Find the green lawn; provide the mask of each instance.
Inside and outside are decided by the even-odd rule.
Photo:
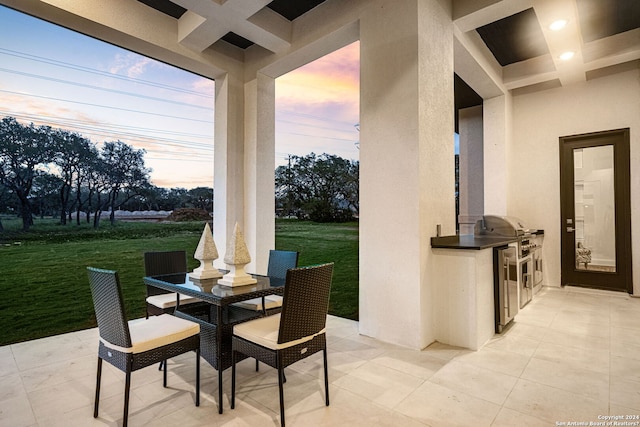
[[[143,251],[181,249],[186,249],[190,270],[200,264],[192,256],[202,232],[202,223],[157,224],[151,223],[118,223],[113,228],[105,222],[97,232],[86,225],[78,227],[74,225],[60,226],[53,220],[37,220],[31,232],[24,234],[18,231],[18,221],[2,219],[6,231],[0,234],[0,287],[3,297],[0,301],[0,345],[4,345],[87,328],[96,326],[85,266],[113,269],[119,272],[129,318],[143,317],[145,290],[141,278],[144,274],[142,255]],[[276,222],[276,248],[300,251],[299,266],[334,261],[335,265],[330,307],[330,314],[358,320],[358,223],[338,224],[321,224],[291,220]],[[225,248],[219,248],[222,257]]]

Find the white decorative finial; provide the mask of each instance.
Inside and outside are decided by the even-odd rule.
[[[245,265],[251,262],[251,257],[245,242],[244,237],[237,222],[236,221],[233,234],[227,245],[224,261],[230,269],[229,273],[225,274],[222,279],[218,280],[219,284],[227,286],[237,286],[254,284],[258,281],[244,271]]]
[[[188,275],[192,279],[201,280],[219,278],[223,276],[217,269],[213,267],[213,261],[219,257],[218,253],[209,224],[206,223],[198,245],[195,251],[194,258],[200,260],[200,266]]]

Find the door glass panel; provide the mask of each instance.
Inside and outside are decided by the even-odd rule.
[[[614,180],[614,154],[613,145],[606,145],[594,147],[574,149],[574,155],[575,253],[576,269],[583,271],[616,272],[615,233],[615,203]]]

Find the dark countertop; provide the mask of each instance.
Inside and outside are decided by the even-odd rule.
[[[517,242],[517,238],[509,237],[479,236],[473,235],[451,235],[453,236],[431,237],[431,248],[455,249],[478,250],[486,249],[506,245],[513,242]]]
[[[479,250],[502,246],[518,241],[518,239],[514,237],[501,237],[482,235],[450,235],[452,236],[431,237],[431,247],[434,248],[452,249],[473,250]],[[536,230],[531,233],[534,235],[544,235],[544,230]]]

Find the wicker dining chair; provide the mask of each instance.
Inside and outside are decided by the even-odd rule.
[[[267,276],[274,281],[285,281],[287,271],[292,268],[296,268],[298,264],[299,253],[296,251],[270,250],[268,263]],[[275,314],[281,311],[282,305],[282,297],[276,295],[272,295],[262,298],[256,298],[236,303],[237,306],[257,311],[263,311],[263,300],[264,302],[264,310],[267,315]]]
[[[153,316],[149,319],[127,322],[119,279],[116,271],[106,270],[88,267],[88,275],[100,337],[99,342],[96,386],[94,410],[94,418],[98,418],[102,365],[103,360],[126,373],[125,384],[123,426],[127,427],[128,417],[131,372],[164,361],[163,386],[167,387],[167,359],[191,351],[196,351],[196,372],[195,405],[200,406],[200,326],[196,323],[170,315]]]
[[[329,397],[326,334],[325,330],[333,268],[333,263],[292,269],[287,271],[282,310],[277,315],[263,317],[243,323],[234,326],[232,340],[232,380],[231,409],[235,407],[235,395],[236,361],[239,353],[256,359],[276,369],[278,373],[281,425],[285,426],[285,413],[283,388],[284,378],[284,368],[313,354],[323,350],[325,389],[325,404],[329,406]]]
[[[162,251],[160,252],[145,252],[144,256],[145,276],[152,276],[187,272],[186,251]],[[146,315],[147,319],[151,315],[172,314],[175,309],[177,301],[177,297],[176,293],[160,289],[150,285],[146,285]],[[201,302],[198,298],[180,294],[180,305],[186,305]]]

